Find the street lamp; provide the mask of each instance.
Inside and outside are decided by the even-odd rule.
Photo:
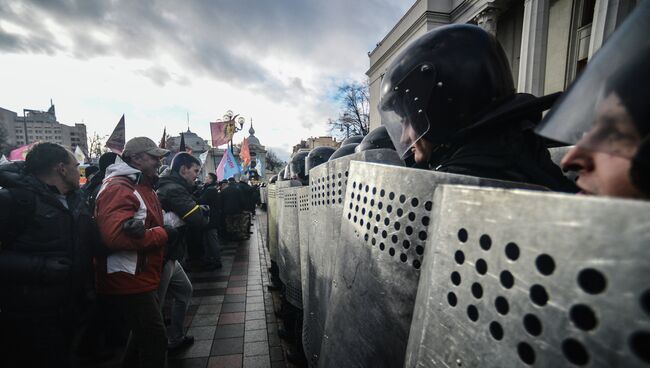
[[[231,152],[234,156],[233,139],[234,134],[242,130],[244,126],[245,122],[245,118],[241,116],[237,118],[236,122],[237,124],[232,124],[233,131],[233,135],[231,137],[230,144]],[[239,115],[234,115],[233,111],[231,110],[227,110],[225,114],[223,116],[223,121],[231,121]],[[238,123],[240,127],[237,127],[237,125]]]

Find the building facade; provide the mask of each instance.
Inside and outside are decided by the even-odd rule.
[[[539,96],[565,90],[585,66],[590,58],[636,6],[638,0],[417,0],[407,12],[369,55],[370,66],[366,74],[369,78],[370,94],[370,129],[380,126],[380,120],[378,108],[381,81],[386,70],[392,62],[408,44],[430,30],[443,25],[457,23],[468,23],[475,24],[495,35],[503,47],[509,61],[517,90]]]
[[[301,140],[299,144],[293,146],[292,154],[297,152],[301,149],[308,149],[310,150],[317,147],[324,147],[322,146],[329,147],[337,148],[340,146],[340,142],[337,142],[335,138],[328,136],[321,136],[319,137],[311,137],[305,140]]]
[[[57,121],[55,110],[55,106],[53,105],[46,111],[24,109],[23,114],[20,116],[15,112],[0,107],[0,124],[7,134],[8,146],[16,147],[35,142],[50,142],[60,144],[74,151],[78,145],[84,153],[88,154],[86,124],[77,123],[73,126],[62,124]]]

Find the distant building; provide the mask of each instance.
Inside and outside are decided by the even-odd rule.
[[[328,136],[322,136],[320,137],[311,137],[305,140],[301,140],[299,144],[293,146],[292,153],[296,153],[301,149],[308,149],[310,150],[317,147],[324,147],[322,146],[329,147],[337,148],[340,146],[340,142],[337,142],[334,137]]]
[[[8,145],[16,147],[35,142],[50,142],[60,144],[74,151],[78,145],[84,153],[88,153],[86,128],[85,124],[77,123],[73,126],[62,124],[57,121],[55,110],[55,106],[53,105],[46,111],[24,109],[22,117],[15,112],[0,107],[0,125],[6,130]]]
[[[412,6],[368,55],[370,67],[366,73],[369,79],[370,107],[370,130],[381,125],[378,107],[381,81],[389,65],[409,44],[425,33],[442,25],[465,23],[476,24],[495,36],[502,45],[510,64],[517,92],[531,93],[538,96],[565,90],[585,66],[590,58],[622,22],[639,1],[635,0],[468,0],[416,0]]]

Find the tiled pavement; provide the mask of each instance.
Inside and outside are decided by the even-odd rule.
[[[265,289],[269,281],[267,269],[270,263],[262,234],[266,234],[265,212],[258,212],[257,221],[253,222],[251,240],[222,244],[222,258],[223,268],[213,272],[189,272],[195,291],[185,324],[189,326],[188,334],[195,336],[195,344],[178,355],[169,357],[169,367],[215,368],[238,367],[250,368],[257,367],[285,367],[283,348],[277,334],[277,321],[274,315],[274,296]]]

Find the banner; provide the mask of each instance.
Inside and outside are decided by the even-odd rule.
[[[244,138],[241,145],[239,156],[241,163],[242,161],[242,166],[245,167],[249,165],[251,160],[250,150],[249,148],[248,139]]]
[[[237,174],[242,173],[238,163],[236,161],[230,149],[226,149],[220,163],[217,168],[216,173],[218,180],[222,180],[227,179]]]
[[[212,139],[212,146],[217,147],[228,143],[232,138],[234,134],[235,130],[235,123],[234,118],[228,121],[210,122],[210,126]]]
[[[85,155],[78,145],[76,147],[74,153],[74,155],[79,164],[83,164],[85,161]]]
[[[125,118],[123,114],[122,116],[105,145],[108,148],[114,153],[121,154],[124,148],[125,142]]]
[[[162,136],[161,140],[159,144],[159,148],[161,148],[165,149],[166,147],[166,127],[164,127],[163,135]]]
[[[9,156],[9,160],[12,161],[24,161],[28,152],[37,142],[35,142],[30,144],[24,145],[15,149],[10,152]]]
[[[210,151],[209,150],[203,153],[199,156],[201,163],[202,168],[204,166],[207,159],[207,157]]]

